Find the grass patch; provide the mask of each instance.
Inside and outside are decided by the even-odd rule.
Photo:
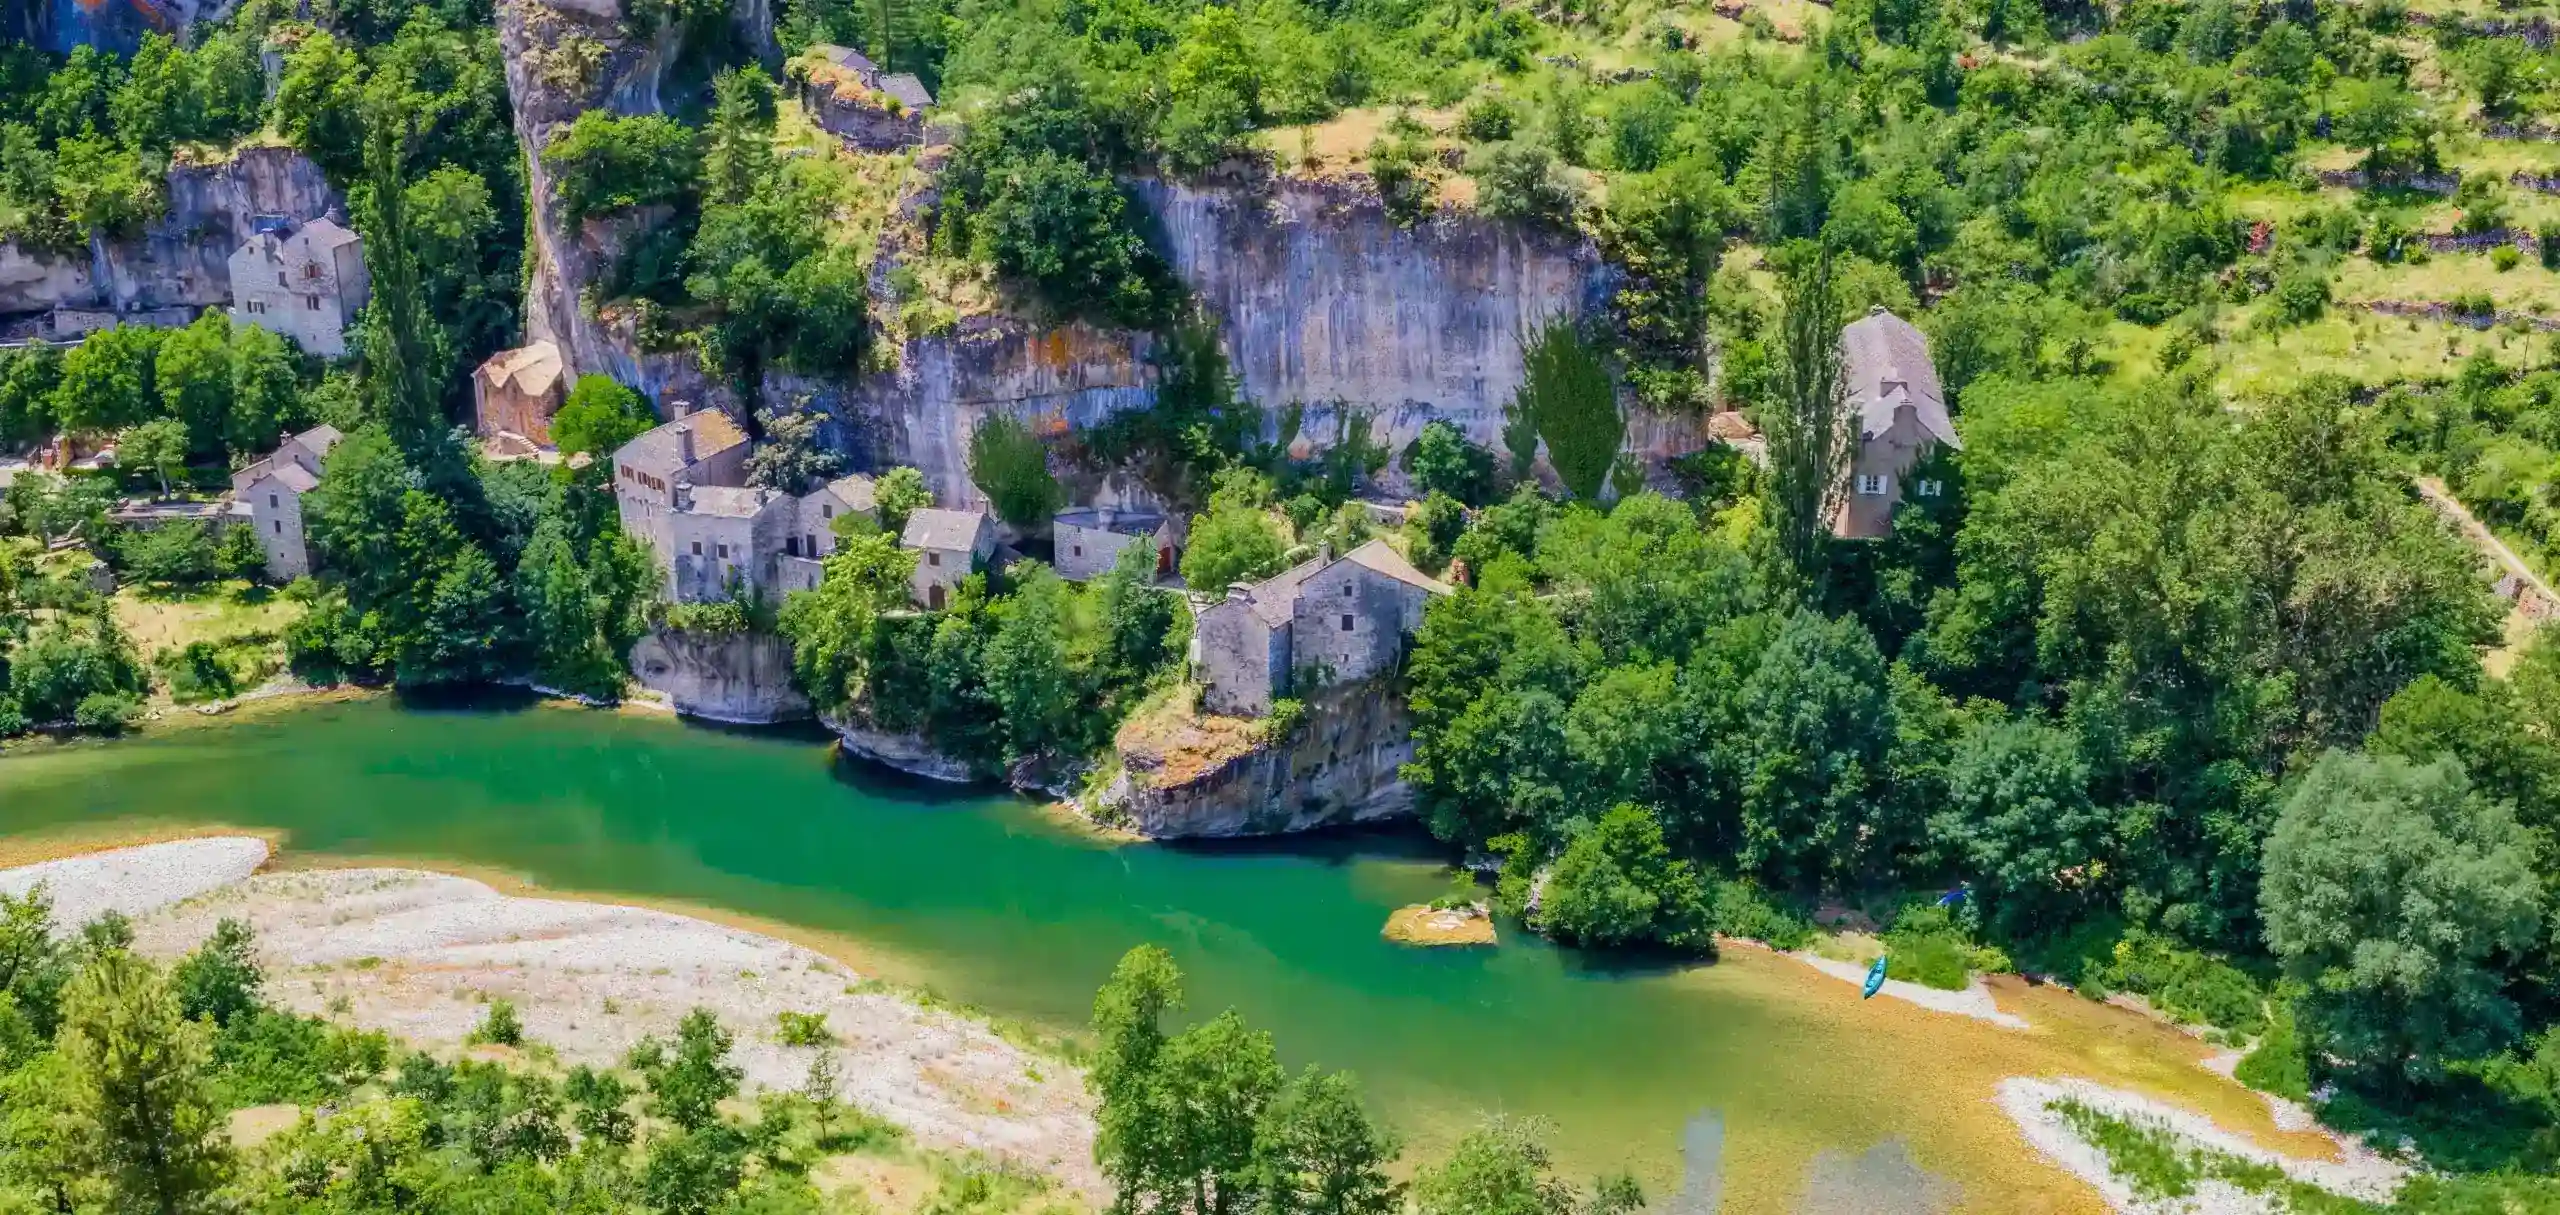
[[[869,978],[847,988],[847,994],[888,994],[925,1008],[949,1012],[984,1024],[999,1037],[1016,1046],[1081,1067],[1087,1064],[1092,1054],[1085,1043],[1026,1021],[990,1012],[972,1004],[951,999],[927,987]]]
[[[2109,1167],[2140,1199],[2163,1203],[2193,1198],[2202,1182],[2217,1181],[2249,1194],[2273,1200],[2273,1209],[2305,1215],[2339,1215],[2385,1211],[2385,1207],[2335,1194],[2295,1180],[2275,1166],[2199,1145],[2165,1126],[2119,1117],[2070,1098],[2049,1101],[2048,1108],[2105,1157]]]

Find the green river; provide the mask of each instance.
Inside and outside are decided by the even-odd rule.
[[[1546,1116],[1564,1163],[1581,1173],[1633,1167],[1657,1194],[1680,1183],[1683,1129],[1721,1119],[1721,1211],[1790,1211],[1848,1162],[1913,1161],[1954,1210],[2096,1211],[2095,1195],[2033,1157],[1990,1099],[1992,1083],[2009,1074],[2075,1074],[2155,1092],[2281,1144],[2255,1097],[2197,1068],[2202,1048],[2147,1021],[2051,990],[2003,982],[1999,1002],[2037,1024],[2027,1033],[1875,999],[1792,961],[1737,947],[1712,966],[1618,969],[1509,931],[1498,949],[1424,951],[1383,942],[1378,931],[1390,911],[1443,890],[1446,871],[1422,842],[1389,835],[1236,848],[1102,843],[1020,799],[921,787],[839,763],[823,738],[703,728],[657,717],[559,708],[423,710],[379,698],[299,705],[113,743],[41,748],[0,761],[0,833],[22,851],[68,836],[106,840],[226,826],[278,836],[287,864],[388,860],[498,876],[560,892],[705,909],[784,928],[865,968],[1010,1017],[1071,1032],[1118,955],[1140,941],[1165,945],[1185,968],[1194,1012],[1233,1007],[1275,1034],[1287,1059],[1352,1070],[1422,1158],[1434,1154],[1484,1110]]]

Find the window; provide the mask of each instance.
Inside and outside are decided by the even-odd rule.
[[[285,274],[281,269],[277,273],[278,286],[281,288],[289,285]]]
[[[1072,554],[1080,558],[1085,554],[1081,544],[1072,546]]]
[[[830,520],[833,518],[833,508],[831,504],[822,504],[822,518]]]
[[[1943,480],[1929,479],[1923,479],[1914,482],[1914,489],[1917,496],[1922,497],[1935,497],[1943,495]]]
[[[937,552],[933,552],[929,551],[926,555],[929,566],[938,567],[941,565],[941,554]]]
[[[1875,474],[1859,474],[1856,479],[1856,492],[1862,496],[1880,496],[1887,493],[1888,477]]]
[[[798,536],[786,537],[786,554],[793,557],[800,557],[800,540]]]
[[[729,557],[729,546],[724,543],[716,545],[716,556],[721,559],[725,559]]]
[[[813,532],[804,536],[804,545],[807,555],[814,558],[821,554],[817,538]]]
[[[281,535],[281,520],[275,520],[272,525],[274,534]]]
[[[271,509],[276,508],[279,506],[278,495],[272,493],[268,495],[268,504]]]
[[[1343,597],[1347,599],[1353,597],[1355,589],[1353,584],[1346,582],[1342,589]]]
[[[320,304],[318,295],[306,295],[306,309],[315,311],[319,309]]]
[[[701,542],[697,540],[691,543],[691,555],[698,557],[702,555],[703,550]]]
[[[304,267],[303,277],[307,280],[316,279],[320,276],[320,266],[316,263],[307,263]]]
[[[1345,614],[1340,617],[1340,630],[1347,633],[1355,631],[1355,617],[1349,614]]]

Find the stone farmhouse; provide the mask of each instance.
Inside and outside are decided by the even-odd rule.
[[[297,225],[283,216],[259,216],[253,222],[251,238],[229,257],[233,321],[257,325],[294,340],[305,351],[331,359],[347,354],[346,334],[369,298],[369,277],[363,258],[361,237],[326,216]]]
[[[836,520],[850,516],[876,516],[873,482],[866,476],[845,476],[798,496],[746,484],[746,457],[753,448],[747,435],[727,414],[715,410],[689,413],[640,435],[613,454],[613,480],[623,528],[649,545],[665,577],[664,592],[676,603],[723,600],[742,590],[773,600],[791,591],[815,589],[823,573],[821,560],[837,550]]]
[[[1952,425],[1925,335],[1905,320],[1879,306],[1842,329],[1842,389],[1858,420],[1859,440],[1849,468],[1849,490],[1833,529],[1842,538],[1877,539],[1891,534],[1893,512],[1908,490],[1913,498],[1933,498],[1945,492],[1943,480],[1911,477],[1910,473],[1941,445],[1961,451],[1962,446]]]
[[[551,447],[550,423],[564,401],[568,376],[559,346],[546,338],[491,356],[474,374],[475,432],[485,439],[504,443],[510,435],[538,447]]]
[[[1210,712],[1240,716],[1267,715],[1274,700],[1391,671],[1403,658],[1407,638],[1419,628],[1429,599],[1451,593],[1451,587],[1420,572],[1383,541],[1370,540],[1336,560],[1325,554],[1262,582],[1231,587],[1224,600],[1198,610],[1193,655],[1194,677],[1202,686],[1202,706]]]
[[[1053,565],[1060,577],[1077,583],[1102,576],[1113,568],[1125,548],[1142,544],[1154,552],[1153,568],[1157,578],[1172,574],[1179,562],[1182,528],[1178,520],[1154,511],[1088,506],[1060,512],[1053,521]]]
[[[994,527],[983,511],[922,508],[908,515],[900,545],[916,552],[918,560],[911,581],[911,597],[915,603],[930,610],[943,610],[962,581],[989,561],[995,550]]]
[[[324,425],[287,438],[274,452],[233,474],[231,516],[253,526],[264,552],[267,578],[279,584],[309,574],[313,566],[305,533],[302,500],[315,487],[327,453],[343,438],[336,428]]]

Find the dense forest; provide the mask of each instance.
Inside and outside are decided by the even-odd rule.
[[[611,698],[649,625],[782,632],[812,700],[933,741],[982,772],[1090,773],[1128,713],[1177,691],[1187,614],[1134,564],[1079,588],[1032,562],[970,585],[944,613],[908,613],[895,518],[931,498],[913,472],[882,499],[888,530],[847,536],[819,589],[775,603],[660,605],[647,555],[618,529],[603,463],[490,462],[457,434],[469,367],[518,336],[534,156],[569,222],[626,220],[635,232],[584,307],[632,316],[648,350],[685,352],[746,402],[784,486],[842,466],[765,375],[858,376],[974,308],[1152,331],[1156,399],[1057,445],[994,422],[972,438],[970,474],[1009,526],[1034,530],[1063,504],[1062,474],[1126,469],[1192,517],[1185,580],[1219,588],[1379,534],[1463,587],[1432,607],[1399,677],[1416,722],[1410,780],[1431,831],[1542,933],[1590,949],[1707,953],[1718,934],[1798,942],[1824,902],[1875,920],[1900,972],[1928,983],[2008,967],[2129,994],[2249,1052],[2244,1081],[2322,1104],[2332,1123],[2405,1133],[2446,1169],[2534,1175],[2560,1165],[2560,637],[2511,626],[2474,553],[2414,488],[2434,478],[2546,574],[2560,554],[2560,207],[2544,191],[2560,162],[2528,139],[2554,98],[2554,56],[2479,15],[2398,4],[1864,0],[1739,8],[1454,0],[790,0],[775,15],[781,62],[762,62],[702,0],[630,5],[634,28],[687,31],[662,113],[586,112],[534,150],[517,147],[490,6],[246,2],[222,21],[118,55],[11,47],[0,60],[0,236],[58,253],[133,234],[162,213],[166,170],[256,140],[299,149],[350,199],[375,286],[353,357],[331,365],[223,316],[0,353],[0,442],[117,436],[112,468],[15,480],[0,511],[0,731],[127,726],[155,687],[214,696],[266,673],[221,646],[145,654],[62,551],[96,552],[125,582],[178,587],[252,575],[255,556],[222,527],[122,530],[107,517],[120,492],[213,484],[284,431],[326,421],[346,432],[313,498],[320,575],[281,589],[280,661],[309,678],[428,686],[516,679]],[[1358,175],[1394,224],[1429,225],[1458,210],[1590,241],[1614,272],[1606,307],[1533,335],[1500,453],[1443,423],[1394,452],[1357,427],[1302,445],[1297,403],[1245,400],[1206,317],[1157,247],[1131,178],[1248,182],[1259,172]],[[1951,492],[1901,508],[1889,540],[1835,541],[1840,325],[1881,305],[1923,326],[1965,445],[1932,464]],[[816,42],[848,43],[932,86],[951,131],[918,260],[873,285],[871,247],[894,175],[811,146],[789,83]],[[1633,411],[1750,418],[1765,459],[1711,446],[1654,475],[1619,455]],[[604,455],[654,421],[650,401],[600,375],[579,381],[556,430],[563,455]],[[1419,499],[1393,529],[1355,502],[1393,461]],[[1123,1185],[1180,1188],[1215,1166],[1127,1159]],[[1341,1099],[1324,1080],[1271,1077],[1274,1109]],[[1535,1142],[1501,1127],[1476,1147],[1517,1177]],[[1135,1011],[1114,1050],[1180,1058]],[[1542,1202],[1621,1210],[1625,1194],[1538,1185]]]

